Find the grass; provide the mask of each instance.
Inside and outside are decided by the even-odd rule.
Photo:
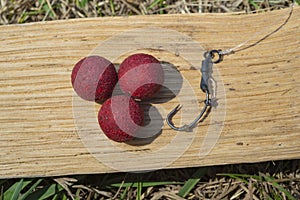
[[[12,199],[15,200],[26,200],[31,199],[35,200],[44,199],[69,199],[73,200],[86,199],[90,200],[109,199],[134,199],[138,200],[143,199],[234,199],[272,199],[293,200],[300,199],[300,160],[284,161],[268,162],[252,164],[246,164],[219,166],[200,168],[195,168],[164,170],[136,174],[130,173],[120,173],[92,175],[82,175],[63,177],[0,180],[0,186],[1,190],[0,195],[0,200]]]
[[[182,197],[186,197],[193,189],[204,175],[206,172],[206,168],[201,168],[199,169],[193,174],[191,178],[189,178],[183,186],[184,187],[181,187],[178,193],[178,195]]]
[[[252,0],[246,1],[226,0],[148,0],[144,1],[136,0],[107,0],[103,1],[89,0],[39,0],[35,1],[27,0],[0,0],[0,24],[7,24],[24,23],[40,21],[45,21],[63,19],[108,16],[133,15],[161,14],[184,13],[228,12],[255,12],[258,10],[271,10],[283,8],[291,4],[291,0]],[[299,4],[300,0],[294,0]]]
[[[135,174],[125,173],[60,177],[15,179],[0,180],[0,200],[30,200],[49,199],[60,200],[69,199],[74,200],[85,199],[89,200],[110,199],[178,199],[255,199],[276,199],[289,200],[300,199],[300,160],[292,160],[249,164],[245,164],[169,170],[162,170],[146,173]],[[144,1],[132,0],[108,0],[104,1],[86,0],[40,0],[36,1],[22,0],[0,0],[0,24],[11,24],[63,19],[91,17],[148,14],[187,13],[220,12],[256,12],[260,10],[271,10],[285,7],[292,2],[284,0],[262,1],[262,0],[236,1],[231,0],[225,1],[177,0],[148,0]],[[300,0],[295,0],[299,5]]]

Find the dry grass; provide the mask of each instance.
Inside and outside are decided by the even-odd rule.
[[[122,194],[126,194],[123,199],[137,199],[138,189],[137,183],[142,180],[144,184],[151,183],[153,186],[143,187],[141,193],[141,199],[172,199],[176,200],[187,199],[199,200],[220,199],[229,200],[251,199],[255,200],[270,199],[300,199],[300,160],[286,161],[268,162],[252,164],[247,164],[207,167],[205,174],[197,184],[184,197],[178,196],[182,187],[182,182],[188,181],[199,168],[168,170],[163,170],[142,174],[131,174],[121,173],[106,175],[88,175],[83,178],[70,187],[71,193],[75,196],[79,196],[83,199],[98,199],[121,199]],[[174,182],[174,184],[155,185],[155,183],[161,183],[165,181]]]
[[[54,20],[76,18],[108,16],[133,15],[163,14],[174,13],[185,13],[230,12],[255,12],[258,10],[268,10],[279,9],[287,6],[292,2],[289,0],[251,0],[247,1],[243,0],[148,0],[144,1],[140,0],[107,0],[103,1],[91,0],[39,0],[35,1],[31,0],[0,0],[0,24],[10,24]]]

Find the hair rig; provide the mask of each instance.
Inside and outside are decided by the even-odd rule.
[[[289,11],[283,22],[279,23],[278,27],[266,34],[264,34],[261,38],[262,32],[258,32],[253,36],[249,38],[245,41],[239,44],[232,48],[225,50],[212,50],[204,53],[204,59],[202,62],[201,72],[202,74],[200,85],[200,89],[206,94],[206,98],[204,101],[204,106],[199,114],[194,121],[193,120],[190,124],[186,124],[180,127],[176,127],[172,121],[173,116],[181,109],[181,104],[177,105],[167,116],[166,120],[168,125],[173,129],[177,131],[189,131],[196,126],[198,122],[202,119],[209,108],[217,106],[215,90],[216,90],[216,84],[212,76],[212,70],[213,64],[220,63],[223,59],[224,55],[228,55],[240,51],[242,51],[255,46],[259,44],[266,39],[283,28],[288,22],[292,15],[294,6],[296,1],[294,0]],[[249,42],[257,37],[261,37],[253,43],[249,44]]]
[[[190,124],[186,124],[180,127],[176,127],[172,121],[173,116],[183,107],[180,104],[175,107],[167,116],[166,120],[168,125],[174,130],[179,131],[189,131],[194,127],[197,125],[197,124],[201,119],[209,108],[216,105],[215,90],[216,85],[212,75],[213,69],[212,71],[213,64],[220,63],[223,59],[224,55],[229,54],[225,52],[225,53],[221,50],[210,50],[212,51],[205,52],[204,55],[204,60],[202,61],[201,72],[202,75],[200,85],[200,89],[206,94],[206,98],[204,101],[204,105],[200,113]]]

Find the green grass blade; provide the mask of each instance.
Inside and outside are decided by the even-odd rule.
[[[17,200],[19,198],[22,188],[24,180],[22,179],[18,182],[17,183],[17,184],[13,193],[11,200]]]
[[[56,14],[53,9],[50,3],[49,5],[47,2],[44,2],[43,7],[42,5],[43,11],[47,14],[45,15],[49,14],[52,18],[56,17]]]
[[[282,197],[273,189],[275,188],[270,188],[269,192],[270,194],[271,196],[272,194],[272,200],[282,200]]]
[[[262,179],[261,177],[256,175],[240,174],[229,174],[223,173],[225,174],[217,174],[220,176],[227,176],[231,178],[239,180],[245,183],[245,184],[249,184],[249,181],[245,179],[245,178],[249,179],[250,178],[261,181]]]
[[[143,182],[143,187],[151,187],[165,185],[170,185],[174,184],[181,185],[185,183],[182,182]],[[138,182],[127,182],[125,183],[119,183],[111,184],[108,186],[113,187],[139,187]]]
[[[59,200],[67,200],[68,199],[67,195],[63,193],[63,195],[61,199]],[[79,199],[79,198],[80,197],[76,198]]]
[[[53,200],[67,200],[68,199],[66,195],[67,194],[65,194],[61,192],[59,193],[54,195],[52,199]]]
[[[88,1],[89,0],[76,0],[76,5],[81,8],[83,8],[87,5]]]
[[[260,5],[259,7],[256,2],[252,0],[249,0],[249,4],[255,7],[256,10],[259,10],[260,9]]]
[[[9,188],[5,191],[3,195],[3,199],[8,199],[10,200],[11,198],[12,200],[15,195],[19,195],[22,189],[26,187],[26,186],[32,182],[32,180],[24,181],[22,178],[21,180],[16,182]]]
[[[52,199],[53,200],[59,200],[59,195],[57,194],[55,194]]]
[[[178,195],[184,198],[186,197],[195,186],[200,180],[204,175],[206,172],[206,168],[201,168],[197,170],[192,176],[193,177],[189,179],[183,186],[180,190],[179,189]]]
[[[25,198],[25,200],[41,200],[49,198],[53,196],[63,190],[63,189],[60,185],[56,184],[51,184],[46,186],[41,189],[34,192]]]
[[[26,197],[30,195],[33,191],[35,188],[36,190],[36,188],[43,180],[44,179],[41,179],[37,180],[24,194],[17,200],[22,200],[26,199]]]
[[[115,10],[114,1],[113,0],[109,0],[111,11],[113,16],[114,14],[115,16]]]
[[[147,10],[150,10],[151,9],[160,3],[162,3],[162,0],[156,0],[152,2],[147,8]]]
[[[122,200],[126,198],[128,190],[129,190],[130,186],[127,186],[124,190],[120,197],[120,200]]]
[[[263,174],[262,175],[266,181],[268,181],[270,183],[280,191],[286,195],[289,200],[296,200],[296,198],[295,198],[286,190],[280,185],[276,182],[274,181],[275,179],[271,177],[267,176]]]
[[[26,23],[24,22],[28,19],[29,15],[28,17],[28,12],[23,12],[20,17],[18,21],[18,23],[21,23],[19,24],[24,23]]]
[[[142,181],[138,181],[137,184],[138,185],[137,188],[137,193],[136,200],[140,200],[141,199],[142,191],[143,184]]]
[[[238,174],[217,174],[221,176],[226,176],[231,178],[234,179],[239,180],[243,182],[248,185],[249,183],[249,181],[244,178],[248,178],[250,177],[241,176]]]

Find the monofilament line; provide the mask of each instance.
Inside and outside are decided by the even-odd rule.
[[[256,34],[245,41],[239,44],[232,48],[227,49],[220,52],[219,53],[223,55],[227,55],[232,54],[236,52],[242,51],[246,49],[250,48],[257,45],[272,35],[277,32],[287,24],[290,19],[292,15],[295,3],[295,0],[293,0],[290,10],[288,14],[285,18],[284,22],[279,25],[276,29],[268,33],[261,38],[259,39],[255,42],[248,45],[247,45],[249,42],[257,37],[262,34],[266,30],[258,32]],[[246,45],[248,46],[245,46]]]

